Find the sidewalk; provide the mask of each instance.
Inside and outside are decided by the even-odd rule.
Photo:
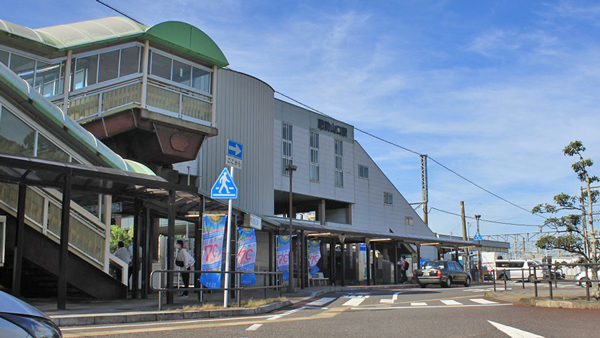
[[[57,310],[55,300],[26,300],[31,304],[47,314],[61,327],[75,326],[177,320],[237,316],[249,316],[263,314],[331,292],[353,292],[392,288],[419,288],[414,284],[403,284],[399,285],[351,286],[326,286],[301,289],[297,288],[295,293],[282,293],[286,300],[255,307],[237,308],[237,299],[230,299],[228,309],[219,308],[201,309],[198,294],[191,292],[189,297],[174,296],[174,304],[166,305],[166,296],[163,296],[163,311],[158,311],[158,293],[152,294],[146,299],[134,299],[107,301],[84,301],[70,300],[67,304],[67,310]],[[522,283],[507,281],[507,290],[504,290],[504,283],[497,283],[495,292],[491,282],[473,283],[471,287],[483,289],[486,297],[506,302],[543,307],[591,309],[600,309],[600,302],[593,300],[589,302],[585,300],[585,289],[572,284],[559,284],[558,288],[553,287],[553,300],[549,300],[549,290],[548,283],[538,283],[538,297],[535,298],[534,284],[526,282],[524,290]],[[204,304],[212,304],[218,307],[223,306],[223,292],[205,293]],[[262,291],[246,291],[242,296],[242,301],[265,299]],[[279,297],[279,291],[268,291],[267,298],[274,299]]]
[[[507,290],[504,289],[504,282],[496,283],[496,291],[485,292],[486,297],[512,303],[517,303],[530,306],[561,308],[584,309],[600,309],[600,301],[595,301],[592,297],[591,301],[586,301],[586,289],[577,285],[572,282],[559,282],[557,288],[555,283],[552,284],[552,299],[550,299],[550,288],[548,282],[541,282],[537,284],[538,290],[538,296],[535,295],[535,285],[532,283],[524,282],[524,289],[522,282],[507,281]]]

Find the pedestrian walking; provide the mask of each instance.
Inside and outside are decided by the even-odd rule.
[[[184,246],[183,240],[178,240],[176,245],[177,251],[176,258],[176,262],[175,262],[177,266],[182,268],[181,276],[184,284],[184,290],[181,296],[183,297],[187,297],[188,293],[187,289],[189,288],[189,272],[190,268],[195,264],[195,260],[192,256],[187,250]]]
[[[407,274],[408,267],[408,263],[402,255],[400,262],[399,260],[398,264],[400,273],[400,283],[405,283],[408,281]]]

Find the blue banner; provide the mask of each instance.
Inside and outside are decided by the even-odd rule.
[[[257,245],[255,231],[254,229],[242,228],[238,228],[238,241],[237,264],[237,270],[240,271],[253,272],[255,267],[256,254],[257,250]],[[256,281],[256,275],[252,273],[246,273],[241,275],[241,286],[255,285]]]
[[[283,272],[283,281],[289,281],[289,265],[290,243],[290,236],[277,236],[277,271]]]
[[[307,247],[309,264],[310,269],[309,272],[312,275],[316,275],[319,271],[319,267],[318,269],[317,264],[321,257],[320,242],[319,240],[312,240],[308,241],[308,249]]]
[[[203,224],[202,251],[202,259],[201,270],[206,271],[222,271],[222,262],[224,238],[227,216],[221,216],[205,215]],[[200,279],[201,283],[208,288],[221,288],[222,273],[202,273]]]

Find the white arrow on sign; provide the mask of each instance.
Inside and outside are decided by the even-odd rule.
[[[235,144],[235,147],[232,147],[230,144],[229,148],[228,146],[229,150],[234,151],[236,156],[238,156],[241,151],[243,151],[239,148],[238,144]]]
[[[542,336],[538,335],[525,331],[501,324],[488,320],[489,323],[493,325],[499,330],[504,333],[513,338],[545,338]]]

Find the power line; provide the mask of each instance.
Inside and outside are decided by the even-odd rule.
[[[96,0],[97,2],[114,11],[122,15],[127,18],[136,22],[137,23],[145,26],[144,24],[130,16],[124,13],[109,5],[105,3],[100,0]]]
[[[486,189],[463,176],[459,174],[455,171],[447,167],[428,155],[427,157],[435,163],[464,180],[480,189],[505,202],[529,213],[531,213],[531,211],[512,202]],[[413,154],[421,156],[422,154],[413,150],[404,147],[375,135],[359,128],[354,127],[354,129],[376,139],[386,143],[404,150]],[[330,118],[334,118],[330,116],[297,100],[278,91],[274,91],[278,94],[296,103],[305,107],[314,112]],[[543,215],[537,214],[536,215],[542,218],[547,219]]]
[[[543,225],[523,224],[513,223],[496,221],[488,220],[481,218],[480,217],[480,221],[490,223],[506,225],[518,226],[529,227],[539,227]],[[444,213],[460,217],[462,217],[462,215],[451,212],[433,207],[430,209],[435,210]],[[465,218],[467,218],[475,220],[475,217],[465,216]]]

